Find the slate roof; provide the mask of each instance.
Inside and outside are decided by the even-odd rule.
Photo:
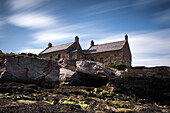
[[[125,42],[125,41],[126,40],[122,41],[107,43],[103,44],[95,45],[89,48],[89,51],[88,49],[87,54],[97,53],[109,51],[120,50],[123,46]]]
[[[40,53],[41,54],[43,54],[57,51],[64,50],[70,47],[74,42],[70,42],[72,43],[68,43],[59,45],[53,46],[49,48],[47,48]]]

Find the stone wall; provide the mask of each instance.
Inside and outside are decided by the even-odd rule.
[[[130,48],[128,42],[126,42],[124,46],[121,50],[111,51],[99,53],[95,53],[87,55],[86,56],[88,60],[93,60],[99,62],[100,62],[100,58],[103,58],[104,59],[104,63],[106,63],[106,64],[110,62],[110,57],[113,56],[114,58],[114,62],[118,64],[118,63],[122,62],[123,63],[129,68],[131,67],[131,61],[132,63],[131,58],[132,60],[131,55]]]
[[[111,79],[110,83],[116,87],[118,87],[122,90],[119,91],[130,95],[135,95],[136,97],[145,98],[149,98],[153,100],[153,101],[160,102],[167,104],[170,104],[170,68],[168,67],[154,67],[152,68],[140,68],[130,69],[126,72],[120,72],[118,76],[117,74],[118,77]]]
[[[122,51],[123,57],[122,56],[123,60],[122,63],[124,63],[127,67],[131,67],[132,59],[132,55],[131,54],[129,45],[127,41],[126,42],[123,48],[122,47]]]
[[[60,58],[70,59],[70,54],[73,54],[69,52],[76,49],[82,50],[80,44],[77,42],[74,43],[74,44],[67,49],[59,51],[49,53],[43,54],[38,55],[40,56],[38,57],[43,58],[52,59],[50,58],[55,59],[59,60],[58,59],[58,55],[60,54]],[[74,53],[72,58],[75,58],[77,56],[74,56]]]
[[[127,77],[149,77],[164,78],[170,78],[170,68],[167,66],[158,66],[156,67],[138,67],[134,68],[134,66],[132,69],[128,69],[125,75]]]
[[[67,50],[63,50],[61,51],[53,52],[39,55],[40,58],[43,58],[50,59],[52,55],[52,59],[58,59],[58,55],[60,54],[60,58],[69,58],[69,53],[68,55]]]
[[[117,63],[122,62],[122,51],[120,50],[118,51],[113,51],[98,53],[90,54],[86,56],[88,58],[86,59],[93,60],[99,62],[100,62],[100,58],[103,58],[104,59],[104,63],[109,63],[110,61],[110,57],[113,56],[114,57],[114,61]]]

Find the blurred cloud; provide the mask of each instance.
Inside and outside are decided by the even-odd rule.
[[[13,9],[14,11],[17,10],[22,10],[20,9],[25,10],[23,9],[28,9],[39,6],[40,4],[43,0],[8,0],[8,2],[7,2],[9,5],[12,11]]]
[[[33,53],[38,54],[42,51],[44,50],[42,49],[23,49],[25,50],[20,50],[20,53],[24,52],[25,53]]]
[[[163,65],[170,66],[170,62],[169,58],[170,60],[170,55],[165,55],[163,56],[159,56],[145,57],[141,58],[139,58],[143,56],[141,56],[136,58],[134,62],[133,60],[133,66],[149,66],[147,67],[154,66],[162,66]]]
[[[156,6],[167,5],[165,4],[170,3],[170,1],[168,0],[133,0],[132,6],[135,8],[140,8],[138,9],[143,8]]]
[[[161,23],[170,25],[170,9],[169,9],[162,11],[155,14],[155,18],[154,21]]]
[[[34,44],[44,44],[50,42],[54,42],[66,40],[70,38],[75,36],[75,34],[69,33],[61,33],[55,32],[57,33],[43,32],[39,32],[41,33],[37,33],[33,35],[34,38],[32,42],[29,43]]]
[[[86,38],[90,35],[90,36],[94,35],[90,33],[93,32],[90,30],[95,29],[91,26],[94,25],[90,22],[88,23],[84,23],[72,25],[66,25],[62,23],[61,22],[61,26],[53,28],[54,29],[47,30],[43,30],[38,32],[31,35],[32,38],[33,36],[33,41],[29,42],[32,44],[41,44],[39,45],[47,43],[50,41],[51,42],[60,42],[64,40],[70,40],[68,39],[72,40],[76,35],[81,37],[81,39]]]
[[[131,7],[131,4],[127,4],[126,2],[122,2],[121,4],[117,2],[113,1],[108,1],[110,2],[106,2],[97,4],[87,7],[87,10],[86,8],[85,12],[89,12],[84,16],[90,16],[100,14],[109,12],[123,9],[130,7]]]
[[[58,24],[56,17],[55,17],[48,15],[38,12],[34,12],[30,13],[21,13],[10,16],[7,20],[10,24],[12,24],[16,26],[30,28],[41,28],[52,27],[54,25]]]

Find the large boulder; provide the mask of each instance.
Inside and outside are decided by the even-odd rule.
[[[110,77],[113,76],[114,76],[112,71],[112,74],[111,71],[106,68],[101,64],[91,61],[77,61],[76,64],[76,68],[75,72],[74,70],[72,70],[64,68],[60,68],[60,75],[59,79],[61,84],[66,85],[78,85],[95,86],[101,86],[106,84],[107,83],[108,83]]]
[[[50,61],[50,60],[41,59],[29,57],[16,56],[18,57],[12,56],[5,56],[7,57],[2,60],[4,61],[1,61],[0,76],[0,81],[5,82],[14,82],[31,83],[35,83],[39,85],[47,86],[48,87],[52,87],[59,83],[59,67],[57,62]]]

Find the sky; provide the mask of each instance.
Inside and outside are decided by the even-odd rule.
[[[29,53],[29,52],[37,54],[47,47],[47,45],[50,41],[53,45],[57,45],[74,41],[74,36],[79,36],[81,45],[83,49],[87,49],[90,45],[90,41],[93,40],[95,44],[99,44],[111,42],[124,40],[125,33],[129,36],[128,40],[132,54],[132,66],[170,66],[170,0],[0,0],[0,49],[5,53],[11,53],[9,52],[19,53],[24,52]]]

